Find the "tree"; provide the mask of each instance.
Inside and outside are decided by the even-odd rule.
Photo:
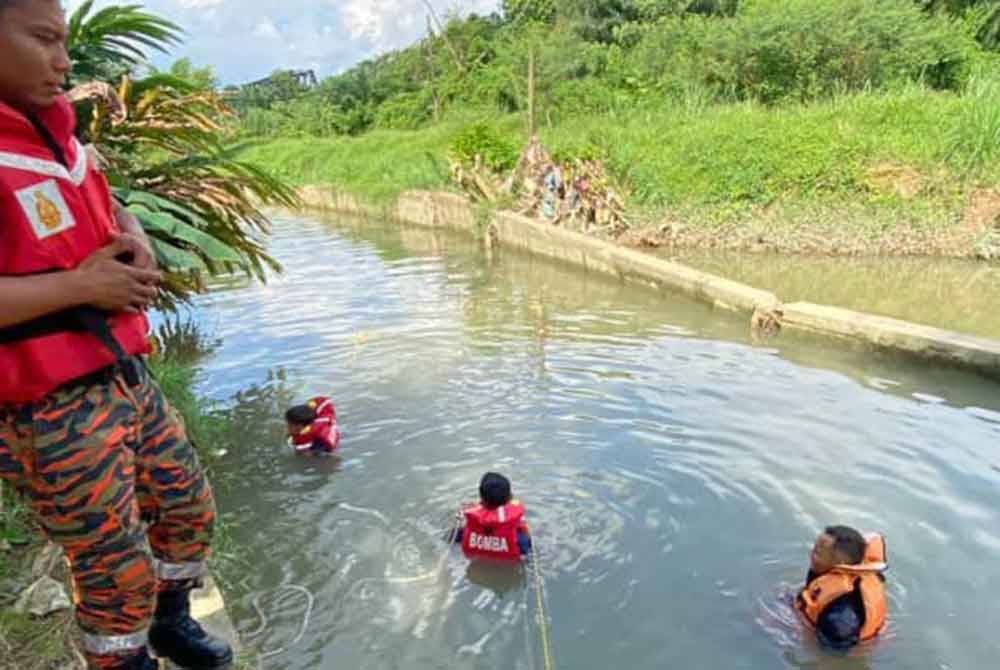
[[[509,22],[527,22],[550,23],[556,19],[559,4],[554,0],[502,0],[501,6],[503,14]]]
[[[189,58],[181,58],[173,63],[168,71],[170,75],[186,82],[192,86],[195,90],[204,91],[213,91],[219,89],[219,83],[213,66],[196,67]]]
[[[114,82],[147,62],[147,48],[165,53],[172,46],[180,42],[182,30],[179,26],[164,18],[142,11],[138,5],[111,6],[93,13],[94,0],[87,0],[70,16],[68,40],[70,58],[74,65],[70,79],[71,84],[95,81]]]
[[[103,74],[108,80],[75,88],[69,95],[78,102],[82,139],[94,145],[106,164],[105,171],[117,197],[138,217],[152,241],[157,258],[167,275],[162,297],[164,306],[205,287],[205,276],[236,271],[264,280],[267,268],[278,269],[277,263],[267,254],[262,237],[269,227],[262,208],[270,204],[292,206],[298,201],[290,187],[256,168],[233,158],[236,150],[225,147],[225,121],[234,114],[213,90],[201,88],[183,78],[160,72],[134,80],[132,75],[147,65],[145,48],[164,50],[178,39],[179,29],[163,19],[138,12],[134,7],[120,7],[90,15],[92,3],[87,1],[70,19],[70,51],[75,55],[78,72]]]
[[[955,16],[962,17],[970,21],[977,40],[986,48],[1000,51],[1000,4],[995,0],[914,0],[928,12],[944,12]]]

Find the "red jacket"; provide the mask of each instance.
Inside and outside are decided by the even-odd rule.
[[[322,452],[333,453],[339,445],[340,435],[336,420],[336,413],[333,401],[326,397],[318,397],[309,401],[308,405],[316,412],[316,419],[300,432],[290,438],[290,446],[296,451],[301,452],[312,451],[317,444]]]
[[[468,558],[488,558],[506,561],[518,561],[521,557],[518,540],[518,530],[527,534],[527,528],[524,522],[524,507],[518,502],[514,501],[498,508],[490,509],[481,504],[464,510],[465,520],[465,527],[462,534],[462,549]]]
[[[0,276],[24,275],[48,271],[72,269],[97,250],[109,243],[116,228],[108,182],[89,162],[85,151],[73,134],[76,122],[72,105],[61,97],[56,104],[37,115],[64,153],[69,169],[60,164],[45,141],[25,116],[0,102]],[[0,345],[0,405],[38,401],[64,383],[112,365],[116,356],[93,335],[83,332],[61,332]],[[127,354],[148,353],[148,324],[144,315],[121,314],[110,317],[112,332]]]

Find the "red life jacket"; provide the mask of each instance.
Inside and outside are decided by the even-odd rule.
[[[110,243],[117,230],[108,183],[90,163],[84,148],[73,136],[76,120],[71,104],[61,97],[55,105],[36,114],[64,155],[68,168],[58,162],[47,142],[23,114],[0,102],[0,276],[26,275],[74,269],[91,254]],[[61,330],[0,343],[0,406],[38,401],[64,383],[112,365],[117,356],[91,332]],[[124,354],[132,355],[148,353],[148,323],[145,316],[121,313],[106,317],[111,333]]]
[[[333,401],[327,397],[316,397],[306,404],[316,412],[316,419],[297,434],[290,438],[290,446],[297,451],[310,451],[315,443],[319,443],[327,453],[332,453],[338,448],[341,436],[337,425],[335,407]]]
[[[468,558],[487,558],[508,561],[519,561],[521,557],[518,540],[518,530],[526,530],[523,522],[525,510],[519,502],[513,501],[506,505],[492,510],[480,504],[464,510],[465,524],[462,539],[462,550]]]

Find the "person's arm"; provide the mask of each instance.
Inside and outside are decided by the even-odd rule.
[[[122,235],[109,245],[93,254],[74,270],[29,276],[0,277],[0,328],[18,325],[61,310],[87,304],[112,312],[125,311],[136,312],[148,305],[156,296],[156,285],[160,279],[159,273],[129,266],[115,260],[116,256],[132,250],[135,242]]]
[[[0,328],[18,325],[46,315],[86,303],[88,299],[85,286],[74,272],[60,272],[51,274],[26,277],[0,277]]]
[[[857,602],[856,596],[852,593],[839,598],[829,605],[820,616],[817,625],[817,634],[820,642],[836,649],[841,649],[853,646],[858,643],[864,620],[863,608]]]

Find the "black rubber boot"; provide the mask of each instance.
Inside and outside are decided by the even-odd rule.
[[[153,622],[149,632],[149,642],[157,657],[168,659],[176,665],[186,670],[217,670],[228,667],[233,659],[232,649],[226,642],[210,635],[190,615],[189,590],[182,591],[166,591],[159,594]]]
[[[160,670],[159,663],[149,655],[148,650],[144,647],[140,651],[131,653],[127,655],[95,656],[87,656],[88,667],[113,668],[116,670]]]
[[[139,655],[129,659],[127,664],[123,670],[159,670],[159,663],[150,656],[145,648]]]

